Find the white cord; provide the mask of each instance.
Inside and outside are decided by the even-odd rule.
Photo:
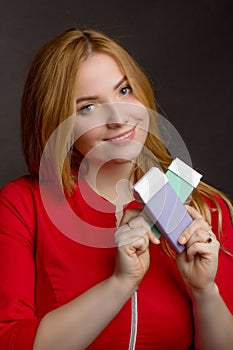
[[[138,310],[137,295],[137,291],[135,291],[132,296],[131,299],[131,328],[129,345],[128,350],[134,350],[136,345],[137,332],[138,320]],[[116,221],[116,228],[117,230],[119,226],[117,220]]]
[[[131,299],[131,329],[129,345],[128,350],[134,350],[136,345],[137,332],[138,320],[138,313],[137,296],[137,292],[135,291]]]

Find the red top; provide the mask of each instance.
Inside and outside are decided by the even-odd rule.
[[[38,181],[30,177],[23,177],[1,188],[0,197],[0,350],[28,350],[33,348],[34,337],[41,318],[48,312],[78,296],[94,285],[110,276],[114,271],[116,247],[106,248],[95,247],[94,240],[92,246],[81,244],[60,232],[47,215],[41,200]],[[186,289],[177,269],[175,261],[162,252],[160,246],[150,245],[151,261],[149,270],[140,285],[138,292],[138,332],[136,349],[141,350],[156,349],[171,350],[178,350],[187,349],[192,342],[193,332],[192,305]],[[78,215],[83,220],[95,226],[115,228],[115,209],[113,205],[99,197],[85,183],[82,192],[92,205],[88,205],[82,196],[78,187],[69,201],[69,205]],[[131,301],[129,300],[114,319],[88,348],[97,350],[110,349],[127,349],[130,335],[131,313]],[[216,280],[219,290],[229,309],[233,312],[233,258],[220,250],[219,265]],[[233,231],[228,211],[223,201],[218,200],[223,212],[223,245],[233,253]],[[216,233],[217,217],[216,208],[212,208],[212,230]],[[98,211],[94,204],[98,201],[106,203],[106,210]],[[61,203],[60,198],[56,196],[56,209]],[[127,208],[137,207],[137,203],[133,202]],[[109,235],[113,234],[110,229]]]

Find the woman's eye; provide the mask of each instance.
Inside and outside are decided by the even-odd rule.
[[[120,93],[121,95],[125,95],[129,94],[132,90],[133,89],[129,86],[124,86],[126,87],[121,88]]]
[[[80,108],[79,113],[84,114],[86,114],[92,111],[95,107],[95,105],[93,104],[89,104],[87,105],[83,106],[85,107]]]

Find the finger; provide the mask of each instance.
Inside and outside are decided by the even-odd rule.
[[[140,255],[148,249],[149,245],[149,239],[148,235],[144,235],[139,237],[127,244],[122,244],[118,245],[118,249],[123,250],[127,255],[132,256],[135,254]],[[123,243],[122,241],[121,243]],[[125,243],[127,243],[126,241]]]
[[[144,227],[147,231],[151,231],[149,230],[151,229],[149,224],[145,219],[145,218],[140,215],[138,215],[138,216],[131,219],[127,222],[130,228],[135,228],[140,226]]]
[[[218,241],[217,240],[213,240],[209,243],[205,242],[206,243],[200,242],[196,242],[189,247],[187,248],[186,252],[188,261],[192,261],[195,257],[197,255],[199,255],[201,258],[211,260],[214,258],[212,257],[217,257],[218,255],[220,245]]]
[[[180,235],[178,240],[180,244],[186,244],[195,232],[195,231],[200,230],[207,232],[209,231],[210,227],[210,225],[204,220],[202,216],[197,217],[199,218],[194,219],[192,223],[187,227],[181,235]]]
[[[159,244],[161,242],[151,230],[150,225],[146,222],[144,218],[138,216],[122,226],[118,229],[115,235],[115,242],[117,246],[119,246],[128,245],[133,243],[141,237],[147,234],[150,241],[155,244]]]
[[[152,228],[148,233],[149,238],[152,243],[155,244],[160,244],[160,239],[156,236],[155,232],[153,232]]]
[[[189,214],[190,214],[193,219],[203,218],[202,217],[202,216],[200,212],[193,207],[189,206],[190,205],[185,205],[186,208]]]
[[[121,226],[119,230],[116,232],[115,237],[115,242],[117,246],[119,246],[128,245],[133,243],[137,240],[139,239],[146,234],[147,234],[147,231],[145,227],[141,226],[133,228],[131,228],[128,224],[124,224],[126,225]]]
[[[208,231],[200,229],[198,229],[194,231],[194,232],[188,240],[186,244],[186,248],[190,247],[190,246],[196,242],[204,243],[208,243],[212,239],[210,235],[210,228]]]
[[[138,217],[131,219],[128,223],[128,224],[130,227],[131,228],[135,228],[140,226],[145,228],[145,229],[148,234],[150,241],[155,244],[159,244],[160,242],[160,240],[156,236],[152,230],[151,228],[151,224],[146,220],[144,216],[140,215]]]
[[[128,209],[130,210],[126,210],[121,220],[120,226],[121,225],[123,225],[127,223],[132,219],[135,218],[140,215],[141,211],[138,209]]]
[[[209,236],[206,242],[207,243],[211,243],[213,241],[218,241],[216,242],[220,244],[216,236],[212,230],[211,226],[210,229],[208,233],[209,233]]]
[[[129,248],[130,255],[133,255],[136,251],[137,255],[139,255],[143,253],[148,249],[149,245],[149,240],[148,235],[143,235],[145,236],[142,236],[131,244],[130,249]]]

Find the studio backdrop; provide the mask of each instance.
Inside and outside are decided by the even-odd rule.
[[[232,171],[233,167],[232,150],[232,128],[233,56],[232,33],[233,2],[224,0],[200,0],[194,1],[146,0],[142,2],[130,0],[88,1],[74,0],[8,1],[2,0],[0,15],[0,75],[1,79],[0,92],[1,109],[0,120],[1,145],[0,150],[0,186],[18,177],[27,173],[21,150],[19,126],[20,102],[23,87],[29,65],[40,46],[60,33],[72,27],[98,29],[115,38],[131,52],[152,81],[155,92],[159,112],[174,126],[181,136],[191,156],[193,167],[203,174],[205,181],[232,196],[233,190]]]

